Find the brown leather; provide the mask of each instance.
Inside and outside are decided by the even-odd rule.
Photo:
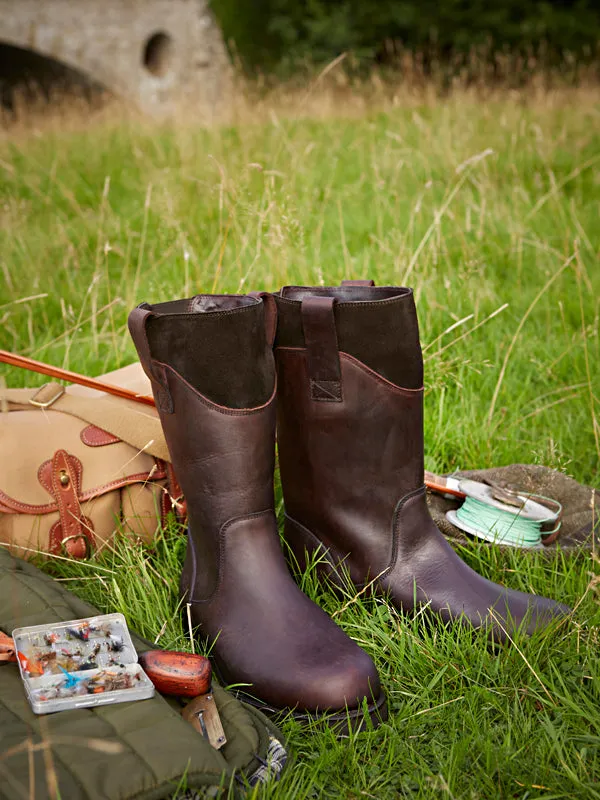
[[[143,368],[151,382],[156,407],[158,411],[169,414],[173,412],[173,404],[169,391],[164,367],[153,360],[150,355],[150,350],[147,336],[146,327],[151,312],[146,308],[138,307],[129,316],[129,329],[134,341],[140,343],[138,353]]]
[[[233,298],[230,307],[223,298],[212,300],[205,296],[203,302],[177,301],[172,307],[179,316],[183,306],[192,315],[226,312],[231,325],[231,314],[256,314],[261,324],[253,328],[270,363],[271,396],[255,408],[239,408],[240,398],[232,396],[228,405],[217,404],[188,382],[168,363],[153,360],[146,334],[149,315],[163,315],[161,330],[167,330],[170,304],[133,310],[130,316],[130,329],[140,357],[149,376],[161,369],[172,404],[172,414],[161,408],[161,419],[176,473],[186,498],[189,516],[188,548],[181,583],[182,595],[190,606],[192,624],[211,645],[211,656],[222,682],[249,685],[245,690],[268,708],[290,708],[311,712],[348,708],[356,715],[365,697],[369,703],[380,701],[379,677],[372,661],[329,617],[300,591],[289,573],[281,549],[274,508],[273,485],[275,431],[275,372],[270,344],[267,339],[268,319],[262,298]],[[236,360],[245,356],[245,351],[232,352],[228,368],[236,370]],[[190,331],[190,347],[210,346]]]
[[[61,449],[56,452],[51,460],[42,464],[38,473],[39,481],[56,501],[59,513],[59,520],[55,522],[50,531],[49,552],[55,554],[65,553],[72,558],[85,558],[94,548],[94,536],[91,521],[82,514],[79,499],[81,492],[83,467],[80,460]]]
[[[167,461],[166,465],[167,483],[168,491],[163,494],[163,518],[169,511],[174,511],[179,521],[183,522],[187,520],[187,504],[180,485],[178,481],[171,463]]]
[[[264,305],[265,317],[265,326],[267,341],[271,346],[273,345],[277,329],[277,309],[274,297],[270,292],[262,291],[252,291],[247,296],[262,300]]]
[[[312,400],[334,402],[342,402],[342,396],[340,374],[340,361],[333,309],[335,298],[314,296],[306,298],[302,304],[302,323],[305,341]]]
[[[374,592],[389,595],[395,605],[406,610],[426,604],[445,621],[459,618],[475,626],[488,625],[495,640],[504,640],[509,629],[522,624],[530,631],[569,611],[554,601],[504,588],[480,577],[459,558],[429,517],[425,499],[423,449],[423,416],[422,389],[408,389],[394,384],[350,354],[340,352],[342,401],[333,403],[316,402],[312,393],[309,347],[279,347],[275,350],[278,374],[278,451],[286,513],[285,535],[302,567],[309,552],[324,551],[323,571],[339,582],[342,567],[359,589],[372,582]],[[303,289],[300,299],[278,304],[280,316],[295,302],[300,304],[303,322],[305,303],[313,303]],[[370,288],[372,313],[377,315],[376,288]],[[331,336],[328,331],[322,343],[329,353]],[[398,289],[399,300],[405,297],[406,289]],[[381,295],[389,303],[389,287]],[[397,343],[391,339],[386,346],[393,350]],[[310,341],[310,346],[318,349],[318,341]],[[347,306],[352,298],[345,294]],[[412,357],[420,359],[420,351]]]
[[[82,430],[80,436],[82,442],[91,447],[99,447],[117,443],[121,441],[118,437],[94,425],[89,425]]]

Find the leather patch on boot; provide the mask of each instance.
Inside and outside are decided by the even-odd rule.
[[[121,441],[119,438],[108,432],[94,425],[90,424],[81,431],[80,436],[81,441],[88,446],[93,447],[98,447],[117,443]]]
[[[342,400],[341,382],[337,381],[319,381],[311,379],[310,383],[311,389],[311,396],[314,400],[338,402]]]

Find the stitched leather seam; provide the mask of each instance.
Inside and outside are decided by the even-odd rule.
[[[66,451],[58,451],[64,460],[71,482],[71,486],[74,482],[73,492],[75,496],[76,505],[79,506],[78,498],[80,491],[80,471],[81,463],[77,458],[72,464]],[[55,485],[55,476],[53,471],[52,479],[53,481],[53,488],[58,501],[59,511],[61,522],[67,520],[66,524],[69,524],[67,515],[74,518],[78,527],[81,527],[79,518],[69,512],[65,505],[65,499],[62,494],[59,487]]]
[[[342,398],[341,383],[338,381],[330,381],[310,379],[311,395],[313,399],[326,402],[341,402]]]
[[[107,446],[121,442],[122,440],[115,436],[93,425],[89,425],[81,431],[80,438],[83,443],[90,447],[98,447]],[[92,429],[97,429],[110,438],[100,441],[90,438]]]
[[[320,549],[320,553],[328,562],[332,570],[336,572],[339,564],[343,564],[347,557],[338,557],[338,553],[334,547],[330,545],[326,545],[308,528],[297,520],[286,513],[284,517],[303,531],[310,538],[315,549]]]
[[[142,483],[153,482],[159,479],[165,479],[166,473],[158,470],[154,472],[143,472],[132,475],[125,478],[117,479],[104,485],[85,492],[81,493],[80,500],[88,500],[114,489],[119,488],[135,483]]]
[[[340,355],[341,360],[346,360],[354,364],[366,374],[379,382],[385,387],[393,391],[408,397],[413,397],[424,391],[424,387],[414,389],[398,386],[389,381],[362,362],[353,356],[341,350]],[[276,348],[276,351],[288,352],[298,354],[306,352],[306,348],[301,347],[281,346]],[[343,382],[343,374],[342,376],[342,384]]]
[[[82,515],[79,500],[81,485],[82,465],[78,458],[60,449],[55,455],[53,461],[52,483],[55,496],[58,502],[60,520],[59,527],[53,526],[53,530],[60,530],[64,538],[80,534],[87,538],[81,519]],[[62,460],[70,478],[70,482],[67,495],[73,497],[75,508],[71,512],[66,503],[66,495],[57,484],[58,477],[55,470],[59,468],[60,460]],[[79,557],[66,545],[64,545],[67,551],[71,557]]]
[[[389,389],[408,396],[413,397],[424,391],[424,387],[414,389],[398,386],[385,378],[355,357],[350,354],[343,352],[340,353],[341,358],[350,361],[367,374]]]
[[[217,578],[215,589],[211,592],[207,598],[200,600],[199,599],[189,600],[194,604],[202,604],[211,602],[218,594],[222,586],[223,576],[225,565],[225,542],[227,530],[236,523],[250,520],[264,516],[274,514],[274,509],[267,509],[262,511],[229,519],[221,527],[219,531],[218,537]],[[190,534],[190,545],[193,541],[193,537]]]
[[[72,558],[84,559],[89,545],[90,549],[94,547],[95,543],[93,532],[93,525],[90,519],[82,515],[80,518],[80,532],[70,535],[77,538],[69,540],[69,543],[63,542],[64,535],[61,519],[57,520],[52,526],[49,533],[48,548],[48,552],[54,555],[58,555],[61,553],[63,546],[68,556]],[[74,542],[78,542],[82,539],[88,543],[84,547],[84,554],[78,555],[72,552],[72,546]]]
[[[100,496],[108,491],[123,487],[135,483],[142,483],[153,482],[164,479],[167,474],[159,470],[154,472],[147,472],[135,474],[126,478],[118,479],[112,482],[96,488],[87,490],[79,495],[79,500],[83,502]],[[37,515],[55,512],[59,509],[57,502],[39,505],[23,503],[7,495],[0,489],[0,502],[12,510],[27,514],[33,514]]]
[[[44,469],[49,465],[51,466],[52,460],[47,460],[42,463],[38,469],[37,474],[38,479],[39,483],[43,486],[50,495],[54,497],[52,486],[45,481],[45,477],[43,473]],[[25,505],[30,505],[28,504],[22,504]]]
[[[59,491],[54,484],[54,471],[53,469],[52,478],[52,483],[53,493],[57,501],[58,509],[61,521],[65,518],[65,512],[64,503]],[[71,483],[76,475],[73,475],[73,469],[67,457],[65,457],[66,466]],[[75,493],[77,497],[79,487],[77,481],[75,484]],[[57,454],[61,452],[57,450]],[[53,460],[53,468],[54,466],[54,458]]]
[[[351,307],[362,306],[379,307],[393,303],[397,303],[400,299],[405,299],[414,296],[413,290],[406,287],[398,287],[400,291],[396,295],[378,300],[350,300],[346,301],[337,299],[336,307]],[[310,289],[311,294],[322,296],[330,296],[330,292],[335,291],[339,293],[340,289],[346,288],[350,291],[354,291],[357,287],[298,287],[304,289]],[[300,306],[302,301],[298,299],[276,295],[278,301],[292,305]],[[367,287],[384,289],[389,287]]]
[[[23,513],[39,514],[50,513],[57,510],[57,503],[50,503],[42,505],[34,505],[22,503],[12,498],[5,494],[0,490],[0,501],[8,507],[15,511],[19,511]]]
[[[275,376],[274,388],[272,393],[267,402],[259,406],[251,408],[237,409],[231,408],[214,403],[208,398],[193,387],[190,383],[171,367],[161,362],[156,361],[156,363],[170,371],[175,378],[183,383],[195,396],[200,401],[208,408],[216,411],[220,413],[232,416],[248,416],[267,409],[275,401],[277,386],[277,379]]]
[[[155,311],[153,306],[149,306],[147,310],[149,310],[155,320],[159,320],[163,318],[188,319],[193,315],[201,316],[206,314],[211,316],[211,318],[231,315],[237,313],[249,312],[256,309],[257,305],[261,305],[257,300],[256,303],[237,307],[232,309],[225,309],[217,311],[194,311],[192,304],[196,297],[190,298],[189,311],[180,312]],[[236,295],[240,297],[246,297],[246,295]],[[202,297],[211,295],[199,295]],[[228,295],[220,295],[224,297]]]
[[[405,504],[410,500],[426,493],[426,487],[425,485],[413,490],[402,497],[398,502],[395,508],[392,520],[392,551],[389,565],[381,577],[384,577],[390,573],[396,565],[398,556],[398,542],[400,534],[400,514]]]

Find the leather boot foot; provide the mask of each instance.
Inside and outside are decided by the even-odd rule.
[[[308,720],[318,716],[331,717],[334,724],[340,724],[348,718],[359,721],[364,718],[365,702],[373,719],[385,716],[385,699],[374,663],[331,619],[299,589],[288,571],[279,542],[275,517],[271,509],[257,514],[229,522],[221,534],[221,570],[216,591],[203,602],[194,598],[195,577],[194,548],[190,545],[182,579],[182,595],[190,596],[192,622],[208,645],[217,675],[224,686],[232,685],[256,706],[274,713],[292,710],[296,718]]]
[[[335,582],[339,564],[357,589],[386,595],[397,608],[407,611],[426,606],[444,622],[457,620],[488,629],[493,641],[507,641],[517,628],[532,633],[569,612],[563,604],[505,588],[479,576],[462,561],[432,521],[425,500],[423,449],[422,367],[412,292],[396,287],[370,287],[309,289],[289,287],[278,298],[280,324],[276,341],[278,376],[278,451],[286,513],[286,537],[301,564],[305,554],[321,547],[328,559],[318,568]],[[361,329],[380,331],[377,348],[367,353],[357,332]],[[402,323],[411,334],[394,340],[384,334],[382,318],[390,330]],[[412,371],[406,372],[406,385],[398,385],[403,366],[412,359]],[[368,364],[341,348],[345,336],[346,345],[370,360]]]

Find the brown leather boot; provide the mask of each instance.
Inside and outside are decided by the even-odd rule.
[[[278,451],[286,513],[285,536],[302,568],[306,555],[322,550],[328,576],[337,583],[341,564],[359,589],[372,582],[372,591],[388,595],[396,607],[408,610],[426,604],[445,621],[460,619],[477,627],[486,625],[497,642],[521,624],[529,633],[570,609],[551,600],[508,589],[482,578],[461,560],[432,521],[426,504],[424,481],[422,396],[423,370],[417,318],[411,289],[373,286],[371,281],[358,281],[333,288],[285,287],[276,297],[279,321],[275,345],[278,376]]]
[[[280,545],[274,509],[273,486],[275,429],[275,370],[272,349],[276,311],[272,297],[199,295],[191,299],[138,307],[129,316],[129,327],[144,369],[149,377],[176,474],[186,499],[189,518],[189,539],[181,586],[182,594],[191,606],[192,623],[212,646],[211,656],[222,683],[245,684],[256,705],[266,710],[295,709],[299,717],[330,711],[328,722],[363,721],[365,699],[375,725],[385,714],[385,699],[373,661],[333,621],[298,588],[289,573]]]

